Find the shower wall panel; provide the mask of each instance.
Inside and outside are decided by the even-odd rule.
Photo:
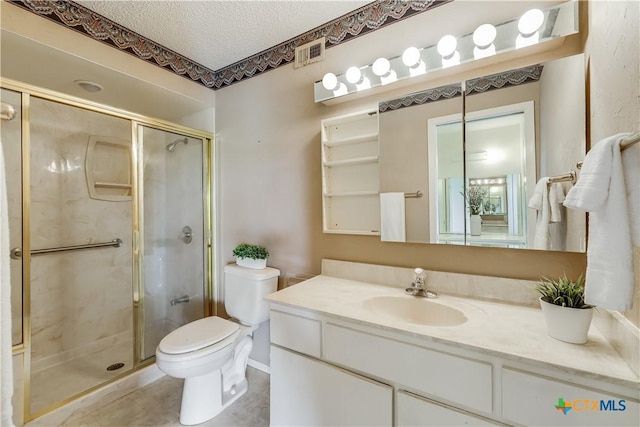
[[[118,342],[127,342],[130,349],[132,344],[132,214],[130,201],[115,202],[89,199],[85,163],[89,138],[94,135],[131,140],[131,121],[32,97],[31,108],[31,250],[110,241],[120,237],[124,243],[118,248],[112,247],[35,255],[31,259],[32,371],[36,371],[104,349],[111,348]]]

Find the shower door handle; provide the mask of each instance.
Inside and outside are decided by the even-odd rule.
[[[193,236],[191,227],[187,225],[182,228],[182,232],[180,236],[180,239],[186,244],[187,244],[191,243]]]

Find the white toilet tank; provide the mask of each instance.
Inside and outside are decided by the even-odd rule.
[[[234,264],[229,264],[224,267],[225,275],[225,308],[228,315],[238,320],[245,325],[257,325],[269,319],[269,303],[263,299],[265,296],[277,290],[277,282],[280,271],[277,269],[268,267],[260,270],[241,267]]]

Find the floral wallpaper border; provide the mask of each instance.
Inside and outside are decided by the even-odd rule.
[[[468,96],[502,88],[535,82],[539,80],[544,66],[539,64],[473,79],[466,82],[466,95]],[[380,102],[379,105],[379,112],[381,113],[424,104],[445,99],[449,99],[461,96],[462,92],[461,84],[454,84],[413,93],[397,98]]]
[[[326,48],[332,47],[385,26],[437,7],[453,0],[377,0],[352,12],[296,37],[230,65],[214,71],[186,57],[132,31],[70,0],[13,0],[11,3],[83,34],[125,52],[214,90],[222,88],[294,61],[295,48],[321,37],[326,37]]]

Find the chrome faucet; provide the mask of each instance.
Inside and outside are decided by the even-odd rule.
[[[437,298],[437,293],[433,292],[427,290],[426,280],[424,270],[421,268],[416,268],[414,271],[414,279],[412,283],[410,288],[406,288],[405,291],[406,294],[419,297],[432,298]]]
[[[190,297],[188,295],[184,295],[184,296],[177,298],[171,300],[170,303],[171,306],[175,306],[175,305],[183,303],[187,303],[190,301]]]

